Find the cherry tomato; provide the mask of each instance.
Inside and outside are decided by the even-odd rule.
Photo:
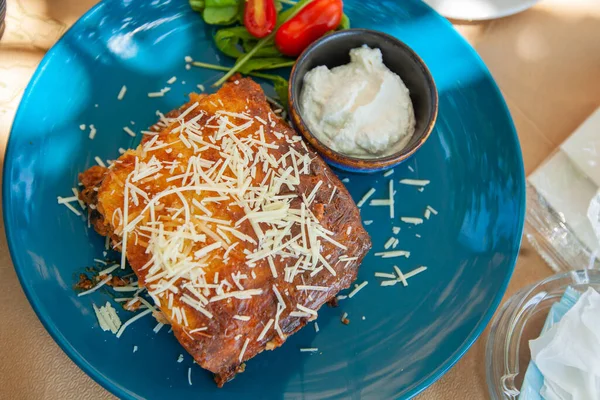
[[[274,0],[247,0],[244,12],[244,25],[250,34],[257,38],[263,38],[272,32],[276,25],[277,15]]]
[[[285,55],[294,57],[297,56],[313,42],[322,36],[327,32],[337,28],[340,23],[343,13],[343,4],[342,0],[314,0],[308,4],[295,16],[280,26],[275,35],[275,43],[280,52]]]

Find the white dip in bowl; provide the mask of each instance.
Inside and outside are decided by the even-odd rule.
[[[300,98],[300,109],[302,117],[313,135],[325,145],[333,150],[346,155],[362,158],[382,157],[393,154],[403,149],[415,131],[415,116],[408,89],[400,77],[385,66],[380,49],[371,49],[367,45],[350,50],[351,63],[330,69],[325,66],[318,66],[307,73],[304,77],[304,83]]]

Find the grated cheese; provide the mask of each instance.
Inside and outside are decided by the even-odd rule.
[[[126,126],[127,127],[123,127],[123,129],[129,136],[134,137],[136,136],[136,133],[128,127]]]
[[[116,264],[112,266],[98,272],[98,276],[107,275],[111,273],[115,270],[121,266],[118,264]]]
[[[438,213],[434,208],[429,205],[427,205],[427,208],[432,214],[437,215]]]
[[[404,222],[409,224],[418,225],[423,223],[423,219],[422,218],[412,217],[403,217],[399,218]]]
[[[359,201],[356,206],[360,208],[375,192],[375,189],[373,188],[371,188]]]
[[[296,304],[296,306],[300,311],[316,316],[318,315],[316,311],[300,304]]]
[[[375,256],[379,256],[383,258],[387,258],[404,257],[409,258],[410,256],[410,252],[402,250],[394,250],[396,251],[380,252],[375,253]]]
[[[394,217],[394,191],[393,180],[389,180],[389,195],[390,215],[390,219],[393,219]]]
[[[318,286],[302,285],[298,285],[295,287],[299,290],[304,290],[321,291],[325,291],[329,290],[329,288],[324,286]]]
[[[284,310],[286,307],[286,306],[285,302],[278,289],[275,285],[272,286],[273,290],[273,291],[277,298],[279,303],[282,307]]]
[[[168,84],[172,84],[176,82],[177,81],[177,77],[175,76],[174,76],[169,79],[167,81]]]
[[[153,311],[150,309],[148,309],[137,314],[123,324],[121,326],[116,335],[117,338],[120,338],[125,329],[134,322],[143,317],[151,313]]]
[[[331,202],[337,190],[337,187],[334,187],[333,189],[330,197],[328,203],[332,203]]]
[[[127,89],[128,88],[124,85],[123,85],[120,90],[118,94],[117,98],[119,101],[123,99],[126,93]]]
[[[404,275],[406,279],[410,278],[427,270],[427,267],[423,266],[421,266],[410,272],[405,274]]]
[[[412,271],[405,274],[402,273],[400,269],[396,266],[394,266],[397,275],[397,279],[382,281],[380,286],[393,286],[400,282],[405,286],[409,286],[407,280],[412,277],[428,269],[424,266],[419,267]]]
[[[78,216],[81,216],[81,213],[77,210],[69,203],[61,203],[64,205],[71,211]]]
[[[391,169],[389,170],[383,174],[384,177],[388,177],[394,173],[394,171],[395,170]]]
[[[405,287],[409,285],[408,284],[405,276],[401,271],[399,267],[395,266],[393,266],[394,269],[399,279]]]
[[[262,289],[250,289],[248,290],[244,290],[233,292],[224,293],[224,294],[211,297],[209,302],[214,302],[230,298],[244,299],[248,299],[255,295],[259,295],[262,294]]]
[[[300,352],[318,352],[318,348],[299,348]]]
[[[192,383],[191,378],[191,367],[189,367],[188,370],[188,375],[187,373],[188,379],[188,383],[191,387]]]
[[[384,245],[384,247],[386,250],[390,248],[395,242],[396,239],[394,237],[390,237],[386,242]]]
[[[265,326],[264,327],[257,339],[257,342],[259,342],[264,339],[264,338],[266,334],[273,324],[274,323],[274,319],[269,319],[269,320]]]
[[[371,206],[392,206],[392,202],[388,199],[373,199],[375,200],[371,200],[369,204]]]
[[[401,230],[401,228],[399,227],[393,227],[392,230],[393,234],[398,234]]]
[[[311,314],[304,312],[298,311],[294,311],[289,314],[290,317],[310,318],[311,316]]]
[[[139,287],[135,286],[123,286],[119,287],[113,287],[113,290],[119,292],[133,292],[139,290]]]
[[[373,222],[373,220],[366,220],[362,223],[367,226],[372,224]]]
[[[376,272],[375,275],[375,277],[385,278],[394,279],[396,278],[396,275],[389,273]]]
[[[76,201],[78,201],[78,196],[73,196],[64,198],[60,196],[58,196],[57,199],[58,204],[64,204]]]
[[[234,314],[233,319],[234,319],[242,321],[249,321],[250,319],[250,317],[249,316],[235,315]]]
[[[92,288],[83,292],[78,293],[77,296],[79,297],[87,295],[94,292],[107,283],[112,279],[112,276],[110,274],[108,277],[101,281]]]
[[[97,164],[102,167],[106,167],[106,165],[100,157],[97,156],[94,158]]]
[[[314,328],[316,333],[320,332],[319,331],[319,326],[316,320],[314,323]]]
[[[114,334],[116,334],[121,326],[121,321],[118,316],[115,310],[108,301],[107,303],[99,308],[94,304],[92,305],[100,326],[103,331],[107,331],[110,330]]]
[[[90,132],[88,137],[92,140],[94,139],[97,132],[97,131],[94,125],[92,124],[90,124]]]
[[[354,296],[368,284],[368,281],[364,281],[359,285],[354,288],[348,295],[348,298],[352,298]]]
[[[429,184],[430,182],[429,180],[425,180],[407,179],[403,179],[399,181],[402,184],[416,186],[425,186]]]
[[[240,364],[243,360],[243,357],[247,347],[250,340],[250,339],[247,338],[244,343],[242,348],[240,352],[239,359]]]

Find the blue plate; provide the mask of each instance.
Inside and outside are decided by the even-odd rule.
[[[480,58],[446,21],[418,0],[345,1],[345,9],[354,26],[381,30],[406,42],[426,61],[436,81],[440,96],[438,123],[433,134],[419,152],[388,177],[341,174],[356,200],[373,186],[376,198],[387,197],[387,182],[392,177],[396,185],[396,219],[390,220],[387,207],[363,206],[362,213],[375,246],[362,265],[358,281],[370,282],[355,298],[341,301],[338,309],[325,307],[319,316],[320,333],[310,327],[291,337],[281,349],[263,354],[250,361],[246,371],[222,389],[216,388],[209,373],[194,365],[186,353],[182,363],[176,363],[183,350],[166,328],[154,335],[152,318],[146,317],[131,325],[120,339],[100,329],[91,306],[111,299],[103,291],[77,298],[72,288],[78,273],[102,256],[104,240],[56,200],[57,196],[68,196],[77,184],[77,174],[95,163],[93,158],[115,159],[118,147],[129,148],[136,141],[122,131],[125,125],[138,132],[155,122],[155,110],[167,111],[181,104],[198,83],[208,86],[221,74],[197,68],[185,69],[184,56],[211,63],[232,64],[214,48],[211,31],[183,0],[110,0],[99,4],[78,21],[46,55],[26,91],[14,123],[5,160],[3,196],[7,236],[15,268],[29,300],[48,331],[69,356],[96,381],[121,398],[283,398],[298,399],[411,397],[435,381],[462,356],[486,325],[500,301],[510,277],[520,245],[524,206],[524,176],[520,149],[511,118],[499,91]],[[424,264],[428,270],[409,279],[409,286],[381,287],[373,272],[392,272],[394,263],[406,272]],[[412,251],[409,259],[382,259],[374,255],[392,235],[392,226],[401,227],[399,248]],[[428,204],[440,213],[416,227],[401,222],[398,216],[421,217]],[[432,180],[423,192],[398,182],[402,177]],[[146,93],[160,90],[173,75],[178,79],[166,97],[149,98]],[[93,141],[78,125],[93,124],[98,131]],[[299,347],[318,347],[317,354],[300,353]],[[124,100],[116,100],[122,85],[128,85]],[[348,312],[349,325],[340,324],[341,313]],[[118,308],[123,321],[132,315]],[[187,368],[191,367],[192,386],[188,385]]]

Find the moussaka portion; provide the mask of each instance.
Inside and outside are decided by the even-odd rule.
[[[244,362],[266,349],[271,350],[283,344],[287,337],[315,318],[320,307],[353,282],[362,259],[371,246],[370,238],[362,226],[358,209],[343,185],[327,166],[279,116],[280,109],[273,111],[259,85],[247,78],[235,78],[213,95],[190,95],[191,101],[165,116],[145,136],[140,147],[125,152],[109,168],[93,167],[79,175],[83,188],[80,198],[90,205],[90,219],[98,233],[110,237],[114,248],[121,251],[123,267],[127,260],[143,286],[169,322],[177,339],[202,367],[213,372],[218,385],[222,385],[244,369]]]

